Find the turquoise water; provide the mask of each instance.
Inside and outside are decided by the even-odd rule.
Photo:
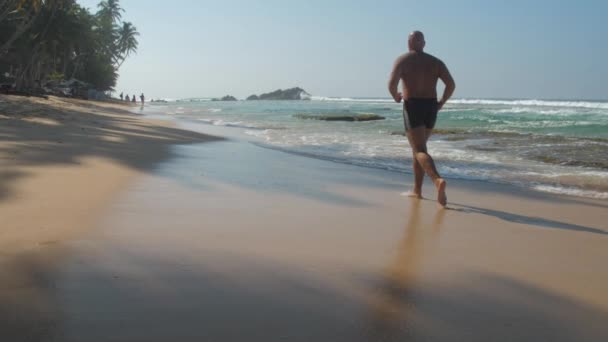
[[[449,178],[462,178],[514,184],[543,191],[598,198],[608,198],[608,102],[578,101],[499,100],[461,100],[451,100],[439,114],[436,131],[429,144],[429,151],[437,161],[440,173]],[[410,173],[411,155],[404,132],[401,105],[386,99],[314,98],[310,101],[259,101],[213,102],[206,99],[191,99],[147,106],[145,111],[161,113],[206,124],[225,126],[240,130],[261,146],[347,163]],[[332,122],[298,119],[297,114],[327,115],[376,114],[385,117],[382,121],[360,122]]]

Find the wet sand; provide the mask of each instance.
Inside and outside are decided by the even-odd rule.
[[[449,186],[450,209],[441,211],[433,200],[414,200],[401,195],[413,182],[408,176],[301,157],[255,146],[234,136],[224,141],[175,148],[175,157],[136,181],[110,208],[95,230],[64,245],[69,257],[50,274],[55,288],[48,297],[61,314],[48,335],[67,341],[240,341],[602,341],[608,339],[608,273],[604,264],[608,257],[607,202],[552,196],[497,185],[451,180]],[[211,135],[229,136],[229,131],[206,126]],[[434,193],[427,183],[424,196],[431,197]]]
[[[608,339],[608,273],[604,264],[608,257],[608,202],[553,196],[504,186],[475,182],[448,180],[449,210],[439,209],[433,200],[416,200],[400,195],[412,187],[411,176],[322,161],[266,149],[242,140],[233,130],[201,125],[204,133],[185,138],[181,129],[171,128],[170,137],[152,145],[162,130],[118,147],[87,143],[80,153],[87,157],[101,156],[139,175],[125,180],[91,216],[69,234],[3,256],[3,287],[0,291],[0,336],[12,341],[480,341],[603,341]],[[4,183],[12,191],[0,203],[0,209],[21,198],[21,182],[36,180],[18,172],[17,184]],[[53,207],[58,221],[73,217],[69,208],[78,205],[75,200],[69,207]],[[25,214],[14,218],[16,224],[38,216]],[[429,199],[435,194],[427,182],[423,194]],[[134,162],[141,153],[150,153],[149,160]],[[87,198],[88,188],[83,186],[77,199]],[[182,145],[202,137],[205,143]],[[70,167],[83,167],[87,163],[70,163]],[[47,193],[62,198],[55,188]],[[64,162],[48,163],[61,168]],[[34,169],[51,165],[29,165]]]

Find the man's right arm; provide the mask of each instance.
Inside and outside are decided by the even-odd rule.
[[[439,106],[438,109],[440,110],[443,106],[453,94],[455,89],[455,82],[452,77],[446,65],[442,62],[440,62],[439,77],[445,85],[445,87],[443,95],[439,102]]]
[[[398,87],[401,75],[401,57],[395,63],[392,70],[389,81],[388,85],[388,89],[395,102],[400,103],[402,99],[402,94],[398,92]]]

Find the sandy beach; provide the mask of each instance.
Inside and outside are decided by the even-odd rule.
[[[49,314],[46,297],[42,295],[49,285],[40,276],[42,272],[54,266],[61,252],[53,247],[90,229],[103,209],[122,188],[136,175],[145,173],[170,155],[169,149],[172,144],[210,141],[217,138],[173,128],[166,122],[141,119],[131,112],[131,105],[56,98],[44,99],[0,95],[0,251],[0,336],[18,340],[30,340],[29,335],[47,328],[41,325]]]
[[[411,175],[335,163],[260,147],[226,128],[209,125],[185,125],[139,117],[131,106],[72,100],[0,97],[0,248],[0,338],[9,341],[520,341],[603,341],[608,339],[608,270],[608,205],[606,201],[544,194],[511,186],[448,179],[448,210],[438,209],[430,183],[425,184],[425,200],[415,200],[401,195],[413,185]]]

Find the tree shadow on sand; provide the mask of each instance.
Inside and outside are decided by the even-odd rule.
[[[16,100],[0,102],[0,142],[6,142],[0,146],[0,155],[10,160],[1,172],[11,177],[0,177],[0,201],[7,198],[11,195],[10,186],[14,181],[27,175],[12,169],[10,165],[25,166],[62,165],[80,164],[82,158],[91,157],[105,158],[140,171],[147,171],[172,155],[171,146],[175,144],[189,144],[216,141],[222,138],[161,125],[156,125],[142,122],[128,109],[113,108],[109,109],[93,102],[82,101],[62,102],[62,109],[51,101],[47,103],[28,102]],[[121,115],[102,115],[98,112],[117,113]]]

